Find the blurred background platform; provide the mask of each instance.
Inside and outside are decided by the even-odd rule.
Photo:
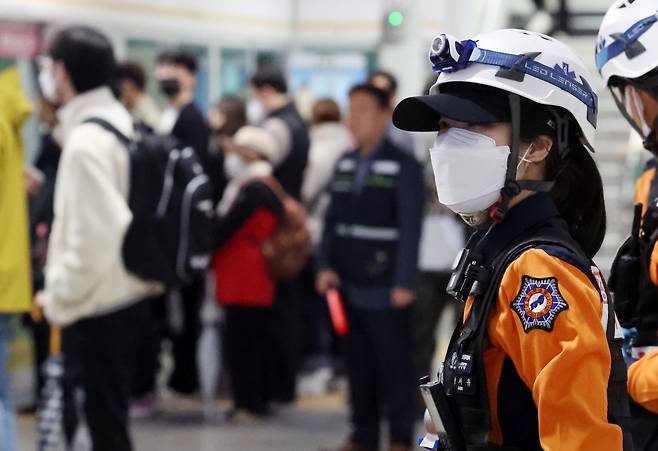
[[[144,451],[179,450],[212,451],[223,450],[284,451],[304,451],[315,450],[324,446],[333,446],[342,442],[348,432],[347,425],[347,412],[343,395],[335,394],[329,396],[304,398],[295,405],[278,409],[271,418],[260,423],[233,424],[224,422],[221,417],[213,420],[199,421],[203,415],[203,407],[200,401],[176,402],[175,410],[167,410],[167,402],[163,403],[163,412],[148,420],[137,420],[133,422],[133,431],[136,450]],[[35,442],[35,418],[30,415],[21,415],[18,420],[21,451],[33,451]],[[89,450],[84,433],[78,436],[75,451],[85,451]],[[228,403],[219,402],[216,406],[219,412],[228,408]]]

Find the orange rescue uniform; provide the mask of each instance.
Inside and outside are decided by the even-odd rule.
[[[506,357],[510,358],[519,376],[532,393],[532,398],[537,408],[540,444],[544,450],[622,450],[622,433],[619,426],[607,422],[607,388],[611,365],[611,358],[604,328],[601,323],[603,304],[598,290],[581,270],[541,249],[532,249],[524,253],[506,269],[498,294],[498,301],[489,318],[484,350],[484,360],[492,421],[491,442],[503,445],[503,434],[498,413],[505,410],[505,399],[499,399],[501,375]],[[525,331],[523,321],[511,305],[522,291],[524,276],[539,279],[556,279],[559,295],[569,305],[554,318],[552,331],[537,329]],[[469,314],[473,301],[472,297],[466,304],[465,319]]]

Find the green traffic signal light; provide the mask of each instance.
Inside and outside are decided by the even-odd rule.
[[[388,14],[388,23],[392,26],[396,27],[402,25],[402,24],[404,20],[404,15],[399,11],[393,11]]]

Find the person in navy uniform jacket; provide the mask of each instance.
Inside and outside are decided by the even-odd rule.
[[[425,192],[422,171],[417,161],[386,138],[386,131],[392,113],[387,92],[369,84],[355,85],[349,92],[350,103],[349,126],[358,145],[357,149],[344,155],[337,163],[331,189],[331,197],[318,258],[317,290],[322,293],[333,287],[339,287],[345,299],[349,330],[346,340],[346,362],[351,390],[352,434],[347,443],[338,449],[342,451],[378,450],[380,412],[388,412],[392,450],[407,450],[411,447],[415,409],[415,380],[412,360],[411,309],[415,296],[418,251]]]

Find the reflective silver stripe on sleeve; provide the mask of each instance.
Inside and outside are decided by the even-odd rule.
[[[399,238],[399,232],[397,228],[381,227],[353,224],[340,224],[340,223],[335,226],[336,235],[367,240],[394,241]]]

